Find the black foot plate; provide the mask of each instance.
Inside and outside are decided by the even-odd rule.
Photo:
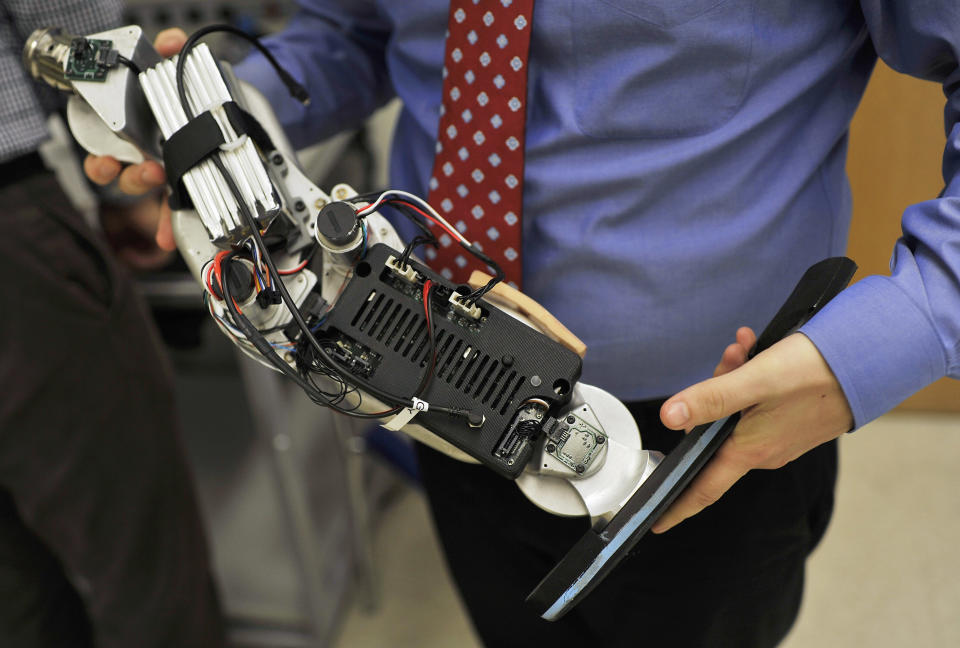
[[[711,424],[699,426],[689,433],[639,488],[609,523],[586,533],[528,596],[527,601],[533,604],[544,619],[557,620],[571,609],[605,578],[629,552],[711,458],[737,425],[739,413]],[[849,283],[857,266],[844,256],[825,260],[813,266],[807,271],[783,306],[760,336],[752,355],[769,347],[804,324]]]

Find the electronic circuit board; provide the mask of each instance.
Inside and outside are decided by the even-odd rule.
[[[71,44],[71,48],[65,71],[65,77],[70,80],[91,81],[103,82],[106,78],[107,72],[117,64],[117,53],[113,48],[113,41],[81,38],[76,38]]]

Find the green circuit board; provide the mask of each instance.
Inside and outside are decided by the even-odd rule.
[[[92,81],[105,82],[107,72],[117,65],[117,54],[113,49],[113,44],[111,40],[105,40],[78,38],[71,43],[71,48],[65,72],[66,78],[70,80]]]

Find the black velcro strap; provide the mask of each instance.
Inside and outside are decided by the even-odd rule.
[[[163,153],[165,172],[172,190],[169,202],[172,209],[183,209],[192,206],[190,199],[182,184],[183,175],[209,155],[218,150],[225,141],[222,133],[212,114],[208,111],[196,116],[172,135],[163,145]]]
[[[172,209],[183,209],[192,207],[192,203],[182,183],[183,175],[211,154],[218,151],[225,140],[219,126],[211,113],[207,111],[195,117],[173,134],[163,145],[163,155],[165,172],[172,191],[169,202]],[[222,104],[225,114],[238,135],[247,134],[263,152],[271,152],[276,149],[266,132],[255,118],[232,101]]]
[[[267,154],[271,153],[277,149],[267,133],[256,118],[241,108],[234,102],[225,102],[223,107],[228,119],[237,133],[245,133],[250,137],[261,151]]]

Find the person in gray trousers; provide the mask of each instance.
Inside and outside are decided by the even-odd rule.
[[[7,648],[75,647],[223,646],[223,623],[212,579],[206,541],[188,466],[180,443],[169,368],[148,314],[127,273],[110,254],[104,242],[70,205],[53,174],[45,168],[36,148],[48,137],[44,122],[53,98],[28,79],[19,60],[24,40],[38,26],[59,25],[74,33],[90,33],[119,24],[121,3],[111,0],[93,2],[0,0],[0,241],[0,561],[0,646]]]

